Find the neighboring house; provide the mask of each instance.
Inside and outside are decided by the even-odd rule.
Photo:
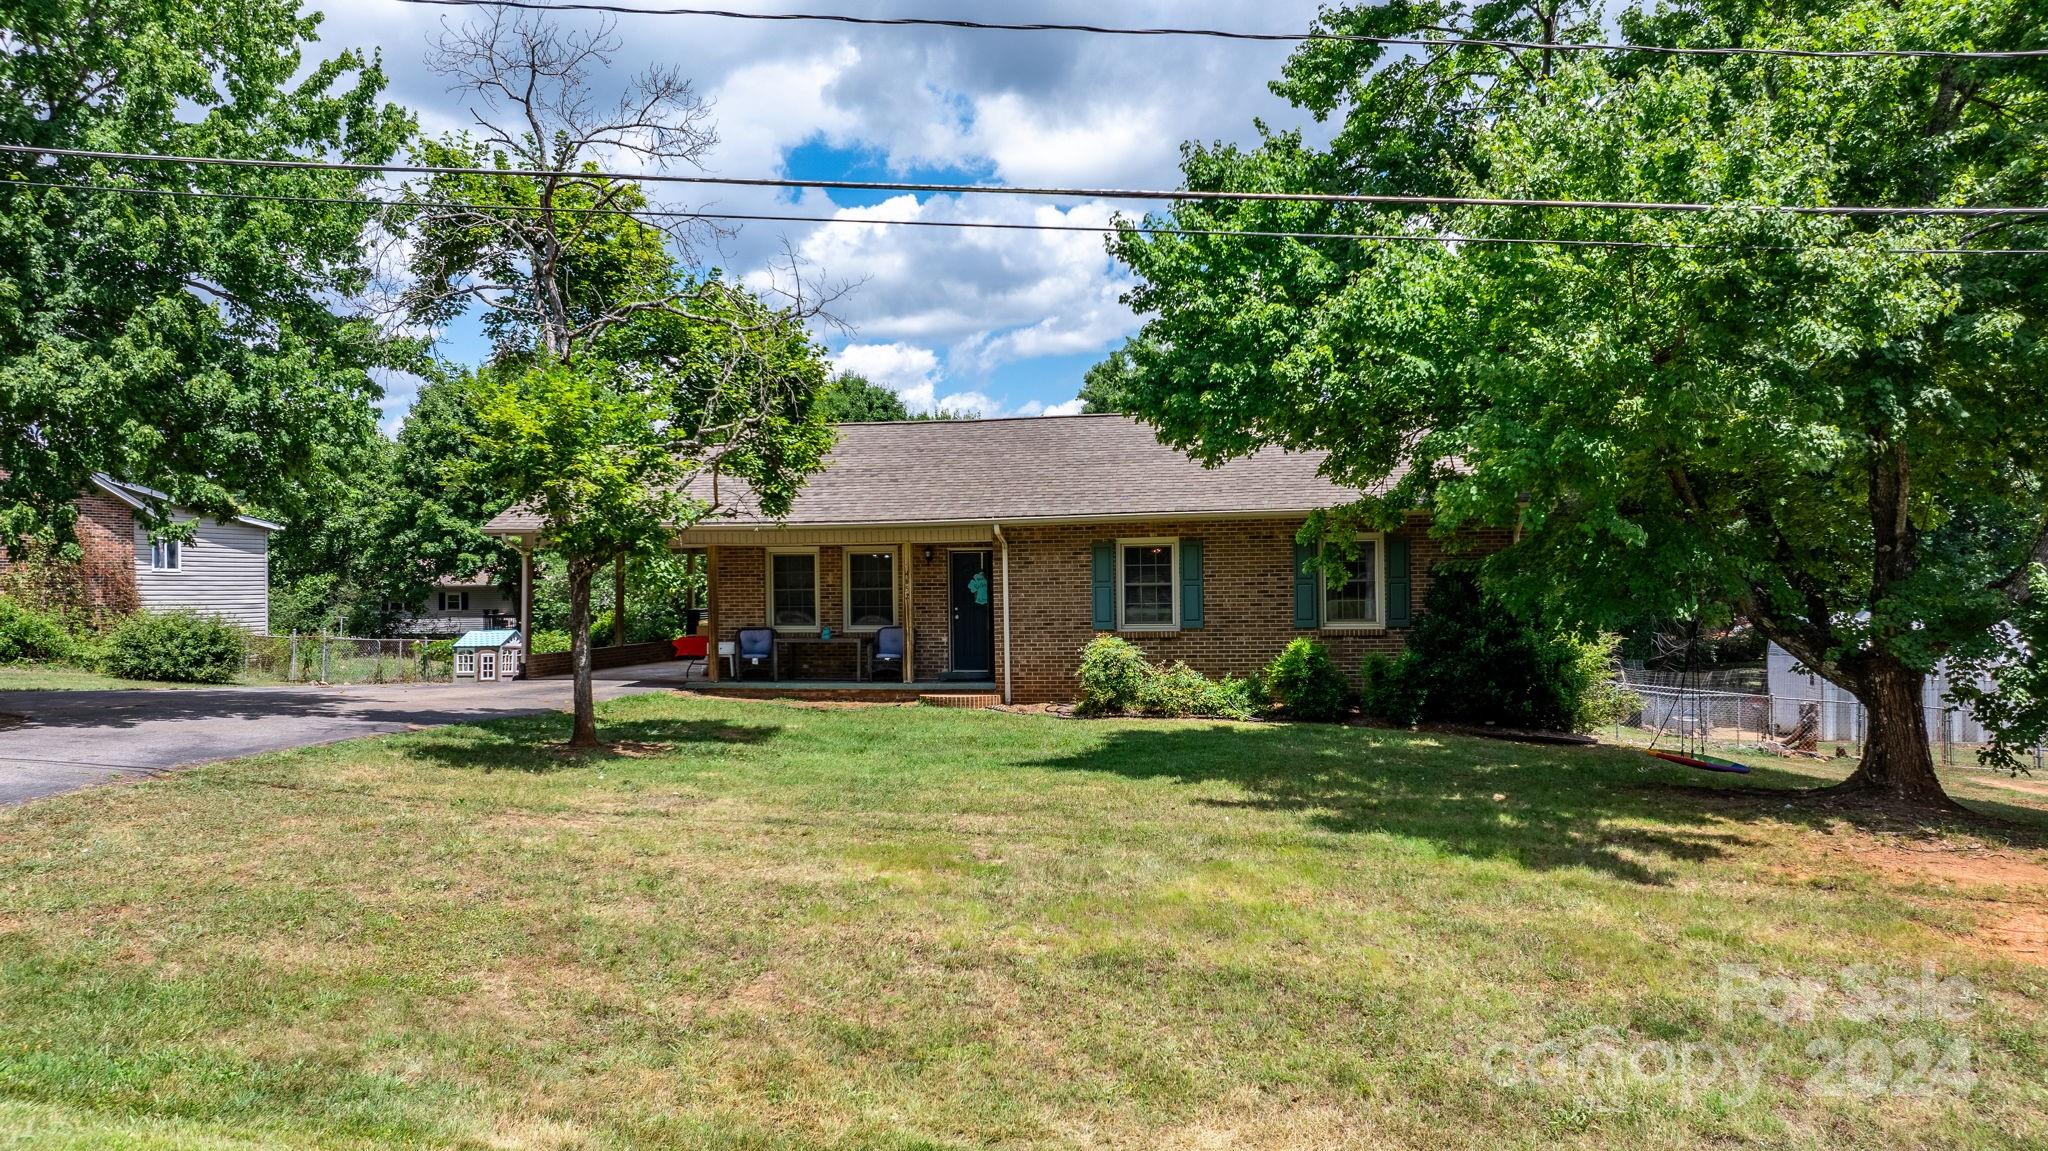
[[[708,553],[711,629],[720,642],[732,643],[741,627],[771,627],[783,639],[861,636],[888,625],[905,626],[909,668],[915,681],[980,681],[1018,703],[1071,699],[1080,649],[1097,634],[1124,635],[1158,662],[1182,661],[1211,676],[1252,673],[1298,635],[1319,639],[1354,680],[1367,653],[1400,651],[1443,549],[1417,518],[1400,532],[1362,537],[1360,560],[1350,580],[1323,579],[1294,538],[1309,512],[1349,502],[1356,495],[1318,474],[1324,455],[1270,450],[1208,470],[1160,442],[1151,430],[1121,415],[845,424],[823,470],[809,480],[786,519],[769,519],[747,504],[677,534],[675,547]],[[854,645],[788,644],[783,677],[854,679]],[[526,551],[535,547],[540,523],[529,511],[513,508],[484,529]],[[1465,540],[1478,551],[1506,545],[1505,532]]]
[[[423,604],[409,604],[395,601],[384,605],[386,613],[394,619],[393,629],[396,633],[432,638],[456,637],[473,630],[502,628],[516,623],[518,614],[517,600],[482,572],[467,577],[437,582]]]
[[[1819,725],[1816,735],[1821,740],[1860,741],[1865,731],[1865,712],[1860,702],[1849,692],[1803,667],[1790,653],[1773,643],[1767,646],[1767,692],[1771,697],[1773,726],[1784,732],[1797,729],[1802,708],[1814,707]],[[1923,688],[1923,705],[1930,736],[1936,743],[1980,744],[1988,741],[1988,734],[1967,709],[1954,704],[1955,684],[1945,667],[1937,663],[1934,673],[1926,677]],[[1976,686],[1987,691],[1995,687],[1988,677],[1980,677]]]
[[[152,541],[140,513],[151,504],[164,505],[165,494],[96,474],[89,490],[78,498],[75,532],[82,553],[83,601],[98,610],[122,612],[136,608],[161,611],[185,609],[223,618],[259,633],[267,629],[269,606],[268,537],[283,526],[245,515],[222,522],[174,506],[168,509],[173,521],[194,524],[192,539]]]

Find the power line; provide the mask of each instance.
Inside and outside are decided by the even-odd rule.
[[[2048,57],[2048,49],[2008,50],[1861,49],[1849,50],[1698,46],[1690,47],[1621,43],[1550,43],[1507,39],[1391,37],[1336,32],[1268,33],[1193,27],[1124,27],[1069,23],[1007,23],[931,17],[884,17],[815,13],[761,13],[690,7],[642,7],[613,3],[581,2],[545,3],[538,0],[400,0],[411,4],[448,7],[487,7],[549,12],[587,11],[607,14],[685,16],[767,22],[812,22],[885,27],[924,27],[977,31],[1077,33],[1129,37],[1187,37],[1239,41],[1291,43],[1314,42],[1366,43],[1392,47],[1488,47],[1514,51],[1627,52],[1681,56],[1745,56],[1835,59],[2028,59]]]
[[[1015,195],[1062,199],[1140,200],[1180,202],[1262,202],[1360,205],[1413,208],[1460,207],[1695,212],[1730,210],[1775,214],[1854,217],[1999,217],[2048,215],[2048,206],[1924,206],[1731,204],[1375,194],[1078,188],[694,175],[355,163],[331,161],[155,154],[4,144],[0,153],[141,163],[162,163],[377,174],[548,179],[572,182],[615,181],[741,187],[976,195]]]
[[[1790,253],[1827,251],[1879,255],[1918,256],[2048,255],[2048,248],[1851,248],[1816,245],[1771,245],[1440,234],[1279,231],[1181,228],[1119,222],[1103,225],[940,220],[886,219],[796,214],[766,214],[649,209],[574,207],[543,208],[527,204],[488,203],[462,205],[469,210],[710,220],[724,222],[774,222],[1032,232],[1108,234],[1124,231],[1153,236],[1414,243],[1442,245],[1505,245],[1634,250],[1704,250]],[[424,207],[416,202],[376,197],[326,197],[83,184],[22,180],[0,180],[0,188],[28,188],[174,198],[381,208]]]

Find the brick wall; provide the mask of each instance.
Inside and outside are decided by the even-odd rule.
[[[1168,537],[1203,541],[1204,627],[1182,631],[1123,633],[1157,662],[1182,661],[1212,677],[1245,675],[1265,665],[1296,635],[1310,635],[1323,643],[1354,682],[1368,652],[1397,653],[1403,646],[1406,628],[1366,631],[1294,627],[1293,539],[1303,520],[1296,518],[1007,527],[1011,596],[1011,688],[1016,702],[1056,702],[1074,698],[1079,651],[1098,634],[1092,627],[1092,544],[1120,538]],[[949,667],[948,546],[934,544],[926,561],[924,544],[908,547],[905,576],[915,586],[911,614],[915,635],[915,679],[936,681]],[[714,572],[720,641],[732,641],[740,628],[766,623],[766,549],[721,546]],[[1446,556],[1444,545],[1415,525],[1399,534],[1410,543],[1411,600],[1415,613],[1423,610],[1431,585],[1431,568]],[[785,678],[852,678],[851,649],[794,648]],[[825,623],[843,629],[843,548],[819,547],[819,597]],[[1003,664],[1003,549],[995,546],[991,601],[995,619],[996,677],[1000,686]],[[1484,533],[1459,538],[1459,554],[1484,554],[1507,544],[1506,533]]]
[[[1098,634],[1092,627],[1092,544],[1120,538],[1170,537],[1203,541],[1204,627],[1180,631],[1122,633],[1156,662],[1183,661],[1210,677],[1247,674],[1263,666],[1296,635],[1313,635],[1355,682],[1366,653],[1401,651],[1406,628],[1368,632],[1340,629],[1297,629],[1294,624],[1293,540],[1302,520],[1292,518],[1254,521],[1149,522],[1005,528],[1011,544],[1013,698],[1018,702],[1062,701],[1074,698],[1079,651]],[[1418,614],[1427,600],[1432,566],[1444,557],[1443,545],[1413,526],[1399,534],[1410,540],[1412,603]],[[1508,541],[1488,535],[1459,540],[1460,549],[1494,550]]]
[[[135,526],[132,509],[95,488],[75,501],[78,514],[73,530],[81,552],[76,566],[65,564],[24,565],[26,570],[11,570],[4,552],[0,552],[0,572],[41,585],[23,588],[33,599],[88,611],[99,616],[122,615],[137,608]]]

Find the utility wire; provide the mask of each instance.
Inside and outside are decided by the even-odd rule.
[[[1372,194],[1075,188],[693,175],[354,163],[332,161],[154,154],[8,144],[0,146],[0,153],[138,163],[161,163],[405,175],[525,178],[571,182],[618,182],[967,195],[1015,195],[1067,199],[1139,200],[1182,202],[1262,202],[1373,205],[1392,207],[1480,207],[1630,211],[1707,212],[1729,210],[1775,214],[1856,217],[1999,217],[2048,215],[2048,206],[1925,206],[1729,204]]]
[[[766,22],[812,22],[891,27],[926,27],[976,31],[1057,32],[1134,37],[1191,37],[1238,41],[1294,43],[1307,42],[1367,43],[1393,47],[1485,47],[1566,52],[1628,52],[1683,56],[1750,56],[1830,59],[1980,59],[1991,60],[2048,58],[2048,49],[2000,50],[1871,49],[1837,50],[1720,46],[1681,47],[1626,43],[1544,42],[1505,39],[1390,37],[1331,32],[1281,33],[1237,31],[1194,27],[1123,27],[1068,23],[1007,23],[931,17],[885,17],[814,13],[762,13],[688,7],[642,7],[614,3],[580,2],[545,3],[538,0],[400,0],[411,4],[447,7],[484,7],[550,12],[591,12],[628,15],[688,16]]]
[[[1529,237],[1473,236],[1454,234],[1326,232],[1178,228],[1123,222],[1101,225],[871,218],[793,214],[759,214],[685,210],[576,207],[543,208],[527,204],[488,203],[461,205],[473,211],[698,219],[724,222],[777,222],[1091,234],[1105,235],[1122,231],[1155,236],[1425,243],[1440,245],[1510,245],[1649,250],[1728,250],[1762,252],[1824,251],[1910,256],[2048,255],[2048,248],[1853,248],[1817,245],[1767,245]],[[0,179],[0,188],[27,188],[192,199],[383,208],[424,208],[430,205],[388,198],[301,196]]]

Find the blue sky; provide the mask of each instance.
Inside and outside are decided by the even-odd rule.
[[[1254,117],[1283,128],[1302,120],[1266,90],[1286,56],[1286,46],[1235,42],[783,24],[644,15],[617,17],[616,84],[652,63],[678,64],[712,102],[721,140],[707,167],[724,175],[1104,187],[1175,187],[1183,139],[1251,141]],[[912,407],[948,406],[1002,415],[1071,411],[1082,376],[1140,323],[1117,299],[1129,284],[1096,235],[879,227],[858,221],[898,218],[1103,224],[1118,206],[1095,201],[1037,202],[1022,198],[709,188],[692,206],[830,216],[850,223],[750,223],[722,246],[717,262],[741,275],[760,276],[787,242],[820,278],[859,283],[832,311],[851,329],[817,332],[839,365],[897,390]],[[378,49],[392,77],[392,97],[420,112],[424,131],[438,134],[466,123],[466,109],[423,64],[429,36],[464,13],[381,0],[313,0],[326,14],[323,44]],[[1314,16],[1316,1],[1134,0],[1114,6],[1057,0],[987,8],[1011,19],[1301,30]],[[939,0],[884,0],[878,3],[817,5],[818,9],[884,15],[959,15],[964,6]],[[473,362],[483,350],[473,322],[444,333],[443,354]],[[394,427],[411,401],[411,383],[393,379],[385,409],[386,428]],[[790,10],[767,0],[733,0],[748,11]],[[603,17],[564,13],[563,22],[587,28]]]

